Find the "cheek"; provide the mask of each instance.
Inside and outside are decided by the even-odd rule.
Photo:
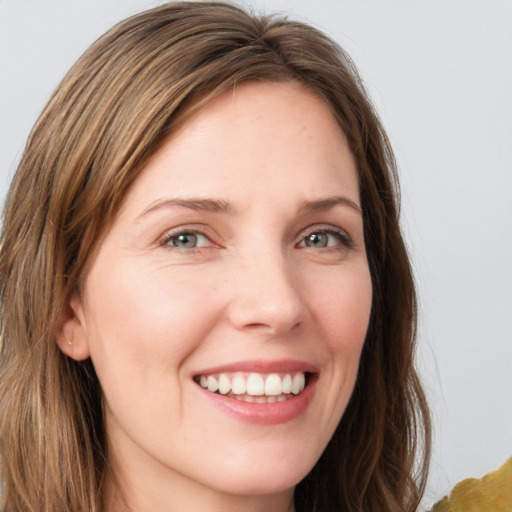
[[[210,283],[200,278],[191,279],[187,272],[175,273],[146,269],[142,266],[133,271],[133,265],[127,268],[120,265],[115,268],[103,268],[98,265],[95,272],[90,275],[87,285],[91,293],[88,301],[87,322],[91,355],[102,384],[107,387],[109,382],[117,386],[136,377],[150,381],[163,371],[168,375],[174,375],[166,370],[177,368],[196,347],[206,334],[215,314],[212,307],[208,308],[204,301]],[[201,314],[201,322],[197,321]]]
[[[361,267],[360,271],[343,274],[338,280],[332,280],[329,292],[323,299],[318,301],[317,315],[321,315],[321,322],[326,348],[331,358],[330,362],[332,381],[330,385],[333,410],[338,411],[337,416],[341,416],[351,396],[358,375],[360,357],[367,333],[372,303],[372,287],[371,280],[367,267]]]
[[[316,299],[316,314],[322,318],[322,325],[329,348],[333,353],[342,352],[348,357],[352,351],[358,357],[364,343],[368,327],[372,303],[372,287],[369,273],[364,267],[360,272],[341,276],[338,280],[330,280],[329,292]]]
[[[324,426],[327,440],[332,436],[351,398],[357,378],[361,353],[365,341],[372,304],[372,288],[370,276],[366,267],[362,265],[359,269],[345,272],[333,272],[328,279],[323,280],[324,293],[320,293],[321,287],[316,286],[317,293],[312,299],[312,304],[315,304],[314,317],[321,330],[320,334],[327,358],[320,374],[319,387],[323,392],[321,412],[317,412],[317,421]],[[317,279],[317,285],[322,284]]]

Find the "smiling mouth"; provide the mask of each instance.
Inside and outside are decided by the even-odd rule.
[[[207,375],[199,375],[194,378],[195,382],[207,391],[248,403],[267,403],[284,402],[301,394],[310,381],[312,373],[298,372],[266,373],[248,372],[219,373]]]

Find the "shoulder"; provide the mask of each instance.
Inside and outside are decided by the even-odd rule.
[[[433,507],[432,512],[510,512],[512,509],[512,457],[501,468],[486,475],[480,479],[470,478],[462,481],[454,487],[449,496],[446,496]]]

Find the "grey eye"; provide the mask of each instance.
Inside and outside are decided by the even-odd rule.
[[[319,233],[312,233],[307,236],[304,240],[304,244],[309,247],[318,248],[323,248],[329,246],[329,236],[334,237],[326,233],[317,232]]]
[[[182,248],[193,248],[197,247],[197,235],[193,233],[185,233],[175,236],[170,239],[169,243],[175,247]]]
[[[182,230],[168,233],[162,239],[161,244],[175,249],[184,251],[213,246],[211,240],[204,234],[198,231],[190,231]]]
[[[314,249],[350,247],[350,240],[345,232],[332,228],[327,228],[323,229],[321,228],[316,231],[311,231],[304,236],[299,245],[300,246]]]
[[[184,232],[174,235],[168,237],[166,244],[179,249],[191,249],[203,247],[210,245],[209,239],[204,235],[200,233],[188,232]]]

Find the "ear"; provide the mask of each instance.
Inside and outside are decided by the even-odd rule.
[[[61,312],[56,338],[57,345],[64,354],[77,361],[86,359],[90,356],[88,339],[86,326],[81,302],[77,294],[75,294]]]

